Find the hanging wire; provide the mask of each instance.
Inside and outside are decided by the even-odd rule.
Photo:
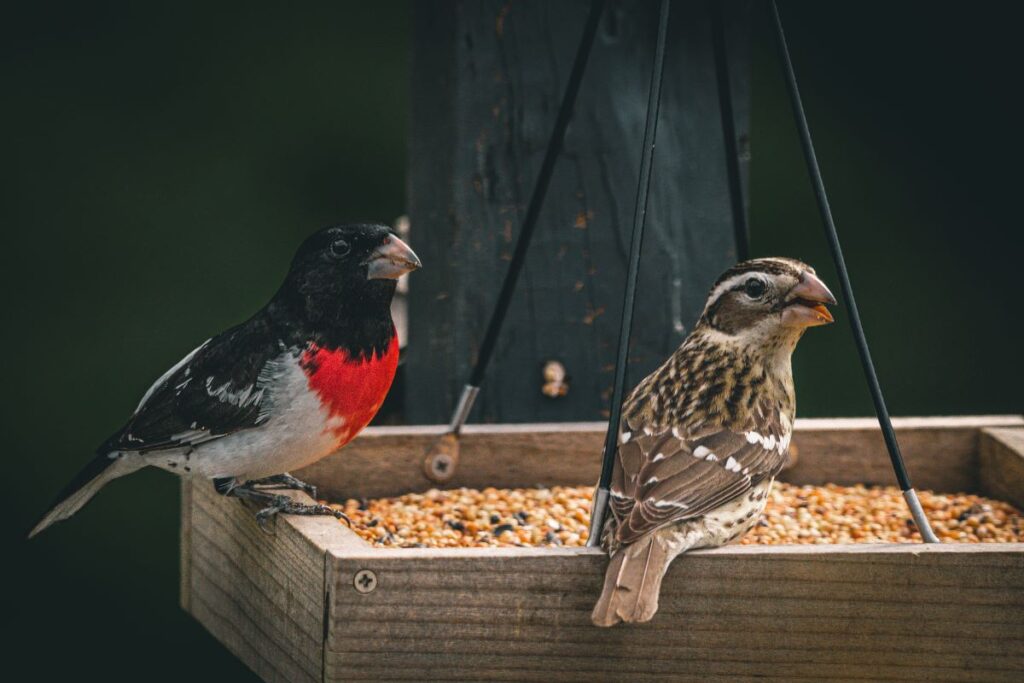
[[[510,263],[493,310],[475,363],[468,382],[464,387],[450,420],[448,429],[427,448],[424,460],[424,471],[429,478],[441,484],[454,476],[459,458],[459,434],[469,415],[479,391],[507,313],[550,182],[556,161],[563,144],[566,131],[572,116],[578,93],[604,8],[607,0],[592,0],[589,12],[553,128],[519,233]]]
[[[635,206],[626,283],[611,403],[611,409],[604,447],[601,476],[594,498],[590,531],[587,545],[592,547],[599,544],[608,505],[609,489],[617,448],[628,354],[641,251],[650,186],[664,68],[670,0],[661,0],[653,69],[650,84],[639,177]]]
[[[606,0],[592,0],[589,12],[556,118],[555,122],[521,227],[510,263],[489,322],[474,366],[469,381],[465,386],[449,426],[449,433],[458,434],[470,411],[492,356],[511,301],[546,195],[557,159],[563,144],[566,130],[572,117],[575,103]]]
[[[713,47],[721,123],[724,142],[731,213],[738,260],[743,262],[749,258],[749,232],[744,201],[740,167],[727,53],[723,2],[719,0],[708,0],[711,22]]]
[[[780,56],[791,103],[806,161],[824,226],[826,236],[839,278],[851,327],[881,429],[897,480],[922,538],[928,543],[939,543],[938,539],[933,532],[921,506],[908,474],[884,399],[861,322],[838,237],[824,183],[815,152],[776,1],[772,0],[770,4]]]

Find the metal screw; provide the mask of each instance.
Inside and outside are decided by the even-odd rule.
[[[447,476],[451,469],[453,464],[453,459],[448,453],[438,453],[431,459],[429,467],[434,476],[439,479],[443,479]]]
[[[353,581],[353,586],[357,592],[365,594],[372,592],[376,589],[378,581],[376,575],[373,571],[366,569],[358,571],[355,575]]]

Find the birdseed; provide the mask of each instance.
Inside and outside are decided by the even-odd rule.
[[[351,521],[353,531],[373,545],[384,547],[434,547],[583,546],[587,540],[593,487],[555,487],[548,488],[430,490],[424,493],[368,500],[351,499],[331,506],[344,511]],[[776,482],[769,497],[764,515],[750,532],[740,540],[741,544],[800,544],[920,542],[899,488],[831,485],[805,487]],[[1008,503],[970,494],[944,494],[918,490],[920,501],[938,537],[945,542],[1024,542],[1024,514]]]

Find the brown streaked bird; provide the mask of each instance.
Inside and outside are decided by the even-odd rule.
[[[657,611],[662,578],[673,559],[687,550],[725,545],[740,538],[758,521],[772,483],[786,460],[795,412],[795,396],[791,367],[791,354],[806,328],[834,322],[826,306],[837,301],[809,265],[789,258],[761,258],[740,263],[726,271],[713,286],[698,324],[676,352],[634,389],[624,403],[610,493],[610,512],[601,540],[611,556],[603,590],[591,616],[597,626],[649,621]]]

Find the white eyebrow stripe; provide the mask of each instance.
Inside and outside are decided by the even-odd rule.
[[[710,293],[704,310],[706,311],[725,293],[731,290],[754,275],[758,271],[748,271],[734,276],[716,286]]]

